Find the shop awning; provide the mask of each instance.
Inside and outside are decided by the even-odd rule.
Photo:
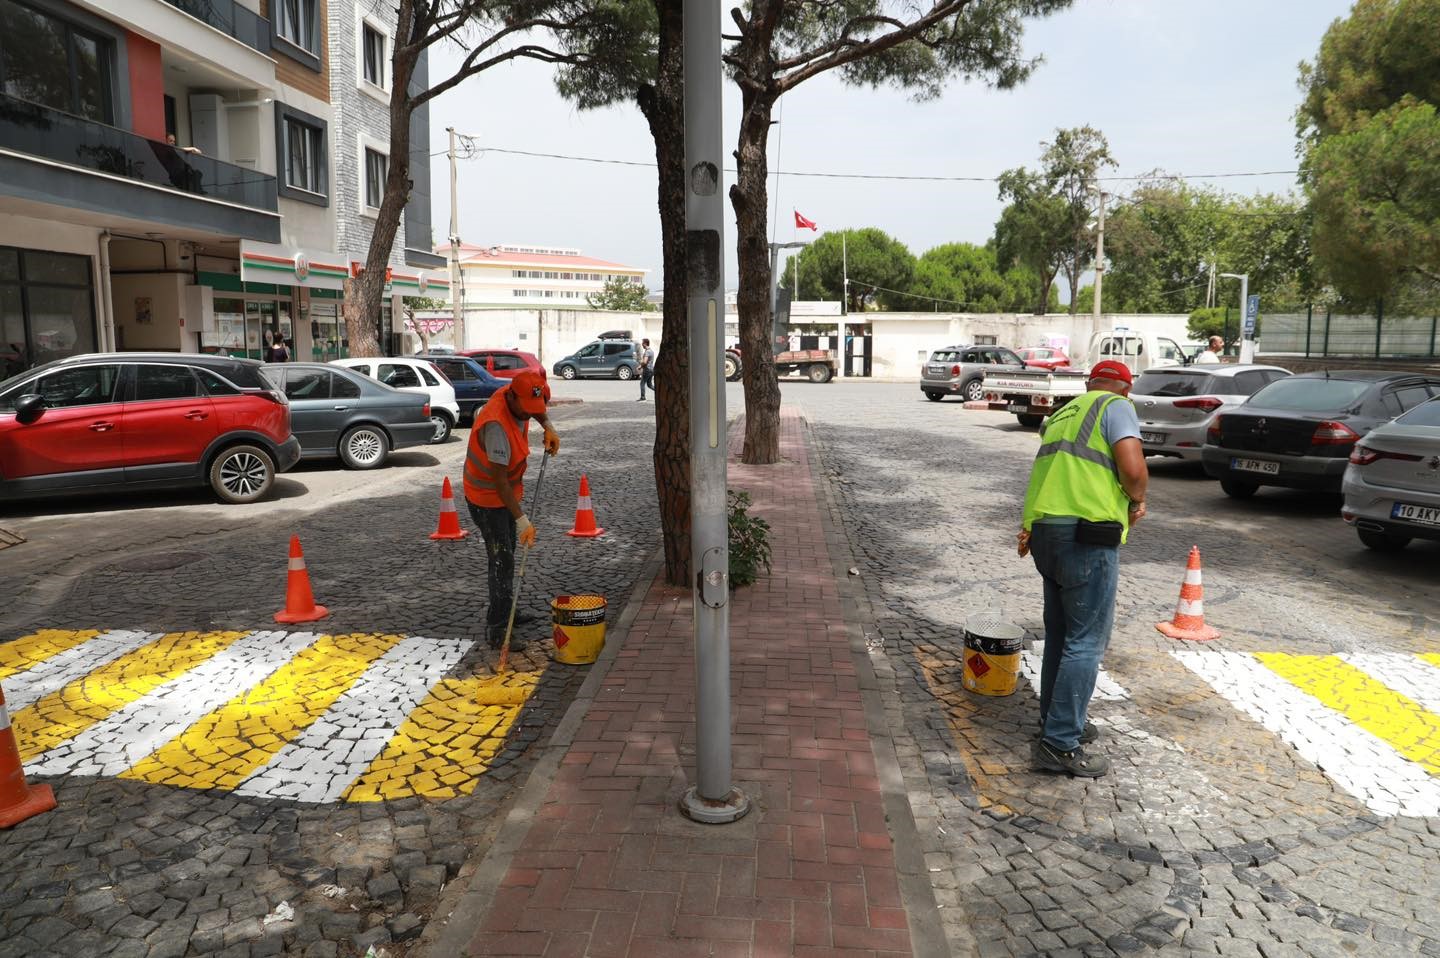
[[[242,241],[240,259],[242,281],[342,291],[347,278],[362,272],[363,264],[332,252],[304,250],[269,244]],[[421,297],[449,303],[451,281],[446,272],[405,267],[387,269],[386,294],[412,298]]]

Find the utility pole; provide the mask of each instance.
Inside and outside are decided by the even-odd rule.
[[[848,315],[848,255],[847,234],[842,231],[842,302],[841,317],[838,327],[836,378],[844,378],[846,361],[845,350],[845,320]]]
[[[696,571],[693,599],[696,670],[696,780],[680,800],[681,812],[698,823],[725,823],[737,820],[749,810],[749,800],[732,782],[731,746],[728,549],[725,379],[724,372],[724,229],[722,113],[721,8],[714,0],[683,0],[683,39],[686,193],[686,237],[690,267],[688,302],[690,357],[690,406],[692,566]]]
[[[450,182],[450,272],[451,286],[450,291],[455,347],[458,352],[467,348],[464,326],[464,304],[463,271],[460,265],[457,190],[456,131],[453,127],[447,127]]]
[[[1104,251],[1104,234],[1107,194],[1097,189],[1099,200],[1099,209],[1096,242],[1092,312],[1092,333],[1100,332],[1102,317],[1102,289],[1105,270]]]

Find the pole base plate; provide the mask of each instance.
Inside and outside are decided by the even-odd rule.
[[[735,821],[744,816],[751,808],[750,800],[739,788],[733,788],[725,798],[720,800],[703,799],[698,793],[697,788],[692,786],[684,793],[679,802],[680,811],[689,819],[698,823],[709,824],[723,824]]]

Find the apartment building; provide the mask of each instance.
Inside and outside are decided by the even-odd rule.
[[[461,244],[458,251],[464,302],[467,307],[554,308],[588,309],[587,297],[600,292],[607,281],[618,277],[642,284],[648,270],[584,256],[575,248],[541,245],[506,244],[491,246]],[[437,247],[437,252],[448,255],[451,249],[447,246]]]
[[[334,359],[346,349],[340,313],[345,278],[364,261],[388,160],[388,80],[393,8],[353,0],[0,0],[0,377],[53,358],[92,350],[220,351],[261,357],[268,341],[283,335],[296,358]],[[394,332],[405,294],[446,298],[449,284],[443,257],[431,252],[429,165],[412,166],[415,188],[391,256],[391,284],[383,321]],[[428,144],[428,115],[421,109],[412,129],[418,144]]]

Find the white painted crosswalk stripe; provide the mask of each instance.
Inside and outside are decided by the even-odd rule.
[[[1440,714],[1440,669],[1424,660],[1412,655],[1396,653],[1365,653],[1361,654],[1346,654],[1339,657],[1394,690],[1410,698],[1427,710]]]
[[[5,680],[4,687],[5,698],[10,711],[17,712],[53,692],[158,637],[158,634],[134,630],[116,630],[99,634],[76,646],[67,649]]]
[[[1098,674],[1092,700],[1109,701],[1127,701],[1130,697],[1128,691],[1120,685],[1102,668]],[[1037,697],[1040,695],[1041,682],[1042,654],[1038,648],[1034,651],[1026,650],[1021,653],[1021,670],[1031,685]]]
[[[366,770],[408,715],[447,672],[454,667],[474,642],[413,637],[403,640],[373,662],[366,672],[317,720],[235,789],[236,794],[293,799],[308,802],[337,802],[351,782]]]
[[[1391,745],[1300,689],[1249,655],[1219,650],[1183,650],[1170,653],[1234,705],[1293,747],[1301,756],[1321,769],[1333,782],[1381,815],[1440,816],[1440,780],[1427,773],[1422,765],[1399,754]],[[1373,659],[1365,668],[1369,675],[1380,663]]]
[[[138,762],[211,710],[265,678],[316,637],[314,633],[265,631],[247,634],[202,663],[84,730],[77,736],[53,748],[26,765],[27,771],[42,774],[116,775]]]

